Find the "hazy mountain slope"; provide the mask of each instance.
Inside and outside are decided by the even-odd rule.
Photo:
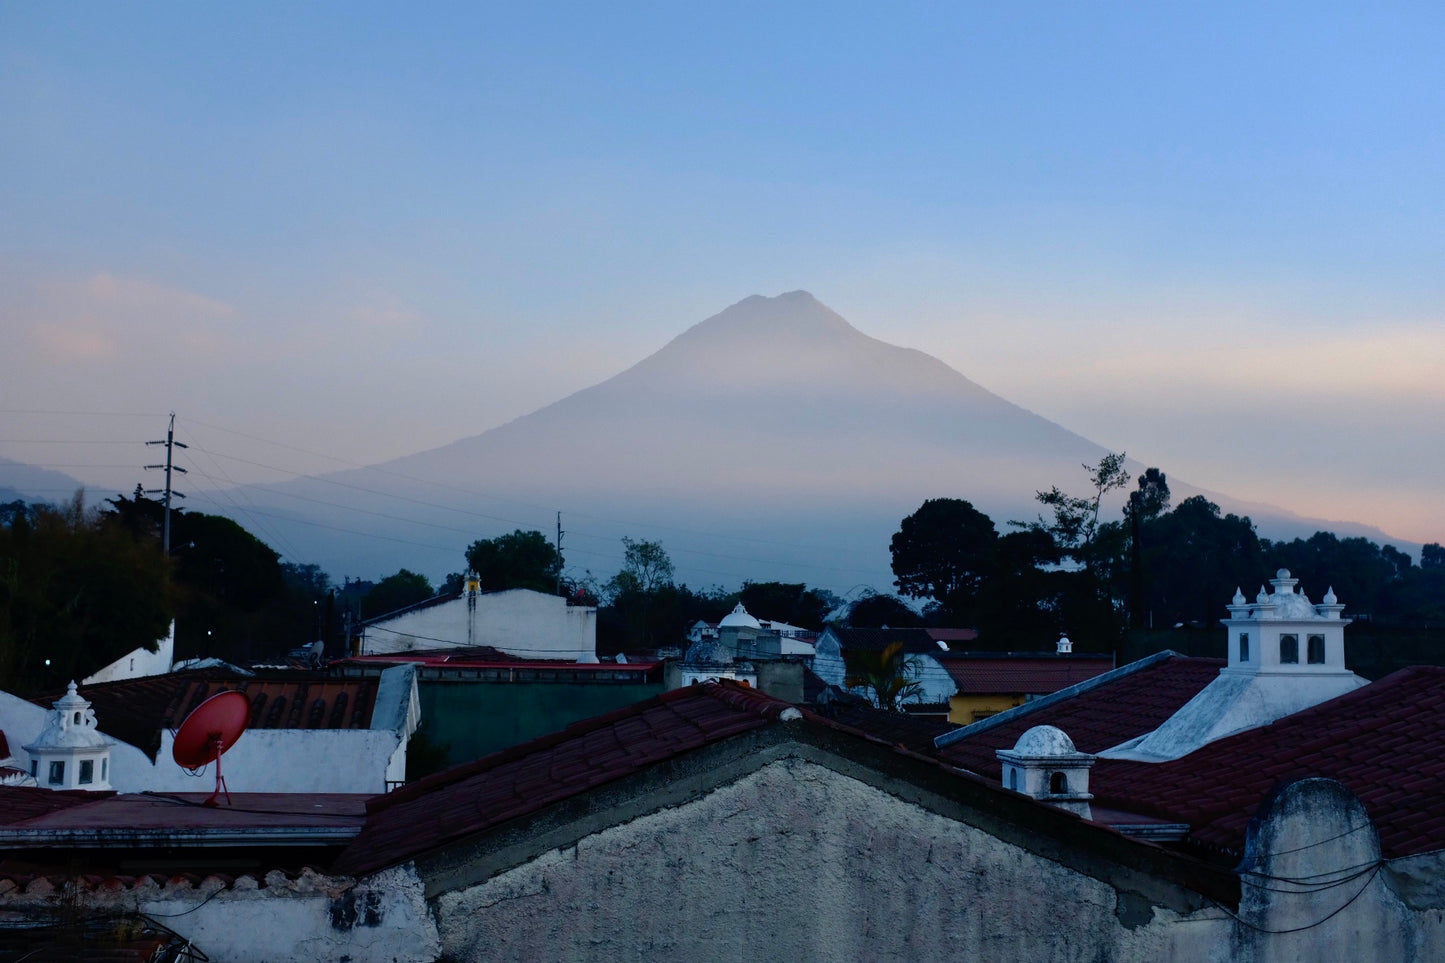
[[[488,432],[369,468],[237,492],[238,519],[289,556],[320,564],[332,574],[374,578],[406,565],[436,578],[461,568],[467,543],[519,527],[553,531],[556,510],[564,513],[568,570],[608,577],[620,567],[621,535],[661,540],[688,583],[736,586],[743,578],[803,581],[844,591],[860,583],[891,591],[888,543],[901,518],[930,496],[969,498],[1004,530],[1008,520],[1035,516],[1034,491],[1052,486],[1083,492],[1083,464],[1096,462],[1105,449],[989,392],[930,355],[868,338],[804,291],[771,298],[753,296],[690,328],[655,353],[614,377]],[[1281,512],[1210,496],[1229,510],[1249,512],[1267,534],[1292,537],[1321,527]],[[1195,490],[1172,478],[1178,500]]]
[[[752,297],[693,327],[651,356],[609,380],[481,435],[389,463],[384,468],[471,484],[482,482],[560,496],[584,489],[595,497],[651,491],[743,503],[779,496],[824,497],[849,502],[937,490],[941,481],[978,498],[1012,497],[1018,482],[1041,483],[1063,459],[1073,465],[1102,453],[1098,446],[997,397],[926,354],[869,339],[803,291],[774,298]]]

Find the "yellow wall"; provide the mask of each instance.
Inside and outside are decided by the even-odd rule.
[[[1022,704],[1025,700],[1024,695],[1017,693],[983,693],[981,694],[960,694],[949,697],[949,721],[954,724],[967,725],[986,717]]]

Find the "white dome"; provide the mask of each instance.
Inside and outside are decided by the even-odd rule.
[[[723,618],[719,624],[719,628],[747,628],[758,629],[762,628],[759,621],[749,614],[741,603],[738,603],[732,612]]]
[[[1056,727],[1048,725],[1040,725],[1032,728],[1023,733],[1016,744],[1013,751],[1021,755],[1034,756],[1067,755],[1076,754],[1077,750],[1067,734]]]

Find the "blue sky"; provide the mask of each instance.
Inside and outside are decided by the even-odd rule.
[[[293,446],[252,459],[304,471],[337,466],[312,452],[368,463],[473,434],[606,377],[745,295],[806,288],[870,335],[930,352],[1001,395],[1193,483],[1324,517],[1375,522],[1403,539],[1445,541],[1438,480],[1445,472],[1445,142],[1445,18],[1432,5],[1209,4],[741,4],[444,6],[97,4],[0,5],[0,404],[11,424],[0,455],[69,467],[95,454],[20,443],[105,428],[110,437],[155,436],[154,420],[70,422],[38,411],[166,413]],[[266,475],[237,462],[237,479]]]

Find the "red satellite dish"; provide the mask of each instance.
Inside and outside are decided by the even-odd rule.
[[[208,698],[189,714],[175,734],[173,744],[173,758],[180,767],[192,770],[199,769],[212,761],[216,761],[216,789],[204,805],[215,806],[220,795],[225,794],[228,804],[230,799],[220,766],[220,756],[235,743],[246,729],[250,713],[250,701],[243,693],[229,689]]]

